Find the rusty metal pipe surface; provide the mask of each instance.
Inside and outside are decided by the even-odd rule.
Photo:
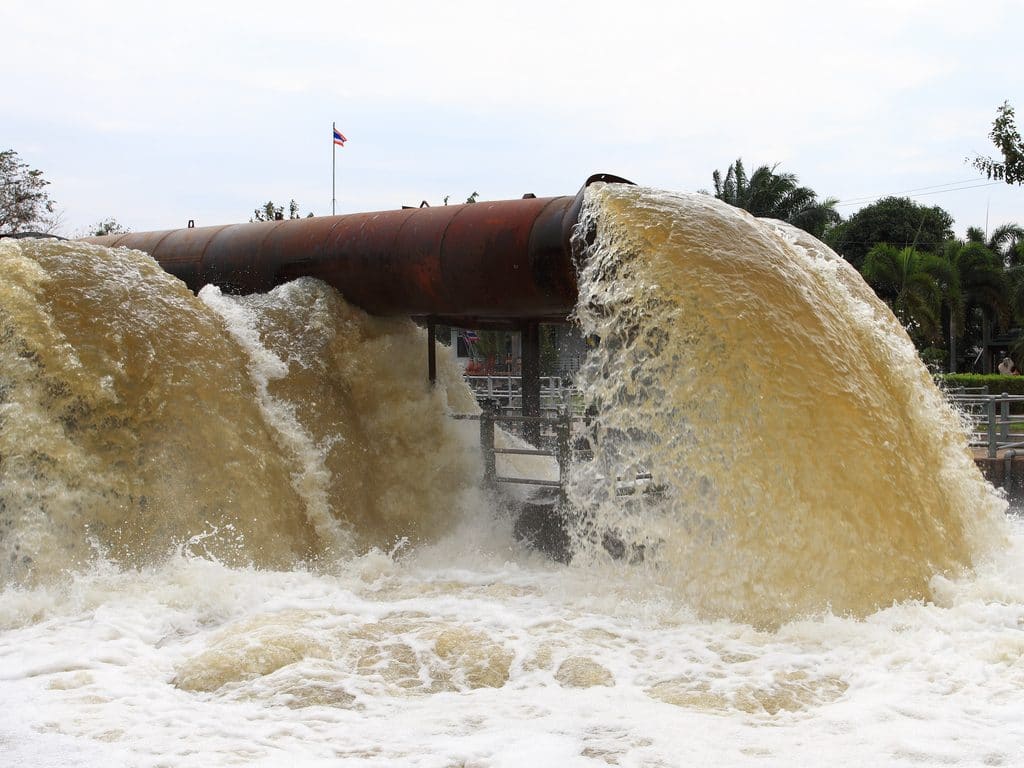
[[[183,280],[194,292],[210,282],[231,293],[263,292],[301,276],[320,278],[340,291],[346,300],[375,315],[407,315],[485,324],[522,319],[563,320],[573,308],[577,294],[571,239],[580,214],[585,187],[594,182],[631,183],[610,174],[595,174],[575,196],[536,198],[254,223],[84,238],[89,242],[111,247],[128,247],[149,253],[163,268]]]

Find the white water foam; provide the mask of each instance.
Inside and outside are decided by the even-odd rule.
[[[859,620],[826,615],[787,623],[771,633],[728,621],[700,622],[670,594],[621,573],[551,565],[482,523],[474,537],[481,549],[466,548],[469,532],[398,558],[371,552],[336,575],[231,569],[204,559],[180,557],[154,569],[130,573],[100,566],[64,587],[6,590],[0,598],[0,705],[7,714],[0,729],[0,754],[34,765],[226,766],[231,765],[487,766],[548,765],[817,765],[1018,765],[1024,738],[1019,702],[1024,694],[1024,526],[1016,522],[1011,549],[981,566],[975,578],[936,582],[936,602],[898,604]]]

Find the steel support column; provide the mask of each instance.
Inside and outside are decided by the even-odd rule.
[[[428,375],[429,383],[433,386],[436,382],[436,326],[433,320],[429,320],[427,324],[428,363]]]
[[[522,412],[524,417],[539,417],[541,413],[540,402],[540,325],[538,321],[527,321],[521,325],[522,357],[521,373],[522,399]],[[527,420],[524,424],[524,437],[534,445],[539,445],[540,437],[540,422]]]

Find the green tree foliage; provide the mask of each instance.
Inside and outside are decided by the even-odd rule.
[[[941,338],[941,314],[943,305],[957,301],[958,283],[955,268],[946,260],[934,254],[924,252],[911,247],[899,248],[883,243],[873,247],[866,256],[862,271],[863,276],[881,298],[889,304],[897,318],[917,343],[932,342]]]
[[[36,230],[50,233],[56,225],[56,220],[53,215],[54,205],[45,188],[50,183],[44,179],[41,171],[32,169],[26,164],[22,162],[14,150],[0,151],[0,232],[13,233]]]
[[[826,235],[826,242],[855,267],[860,269],[869,251],[878,244],[885,243],[898,249],[908,247],[924,252],[938,253],[945,242],[953,237],[952,226],[953,220],[950,214],[938,206],[926,207],[904,197],[886,197],[862,208]]]
[[[975,157],[971,164],[990,179],[1002,180],[1009,184],[1024,184],[1024,144],[1015,123],[1014,109],[1005,101],[998,109],[989,136],[1002,156],[1001,160],[983,156]]]
[[[1011,316],[1014,320],[1017,328],[1024,324],[1024,248],[1022,246],[1020,256],[1021,260],[1006,270],[1007,292],[1007,300]],[[1014,360],[1024,360],[1024,334],[1020,334],[1012,346],[1012,355]]]
[[[967,242],[980,244],[985,246],[994,253],[998,254],[1007,267],[1016,264],[1019,257],[1020,247],[1024,242],[1024,227],[1014,223],[998,225],[988,237],[980,227],[968,227],[966,234]]]
[[[816,237],[822,237],[827,230],[840,222],[841,218],[835,208],[837,201],[834,197],[819,201],[814,190],[799,185],[798,177],[792,173],[776,173],[777,166],[761,165],[748,177],[741,158],[737,160],[727,168],[724,178],[718,169],[713,172],[714,196],[734,206],[746,210],[755,216],[783,220],[803,229]]]
[[[475,191],[469,195],[465,201],[466,204],[472,204],[478,202],[479,193]],[[449,206],[450,195],[445,195],[443,199],[443,206]]]
[[[302,217],[299,213],[299,204],[293,199],[289,202],[287,218],[285,215],[284,207],[276,205],[271,201],[268,201],[260,207],[255,209],[253,215],[250,219],[250,222],[263,222],[288,219],[297,219]],[[305,218],[313,217],[313,213],[308,213]]]
[[[124,234],[132,231],[121,224],[114,218],[110,217],[94,224],[88,228],[89,236],[96,236],[96,237],[109,235]]]
[[[1020,240],[1008,253],[1007,258],[1008,262],[1011,267],[1024,266],[1024,240]]]
[[[1008,278],[1002,256],[983,242],[972,241],[969,237],[967,241],[951,240],[944,245],[942,256],[954,270],[956,278],[956,290],[951,293],[951,301],[948,310],[950,362],[950,370],[955,372],[957,365],[957,340],[970,334],[971,329],[981,328],[981,340],[975,335],[972,341],[977,342],[990,337],[992,325],[997,322],[1004,328],[1008,325],[1011,308]]]
[[[982,311],[991,319],[998,319],[1003,323],[1008,319],[1007,286],[1003,262],[999,254],[983,243],[952,240],[945,245],[942,256],[955,268],[959,299],[965,313],[977,308]]]

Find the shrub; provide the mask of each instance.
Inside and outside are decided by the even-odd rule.
[[[959,373],[955,374],[942,374],[936,378],[948,388],[959,387],[966,387],[973,388],[985,386],[989,394],[1000,394],[1005,393],[1013,395],[1024,395],[1024,376],[1020,375],[980,374]]]

